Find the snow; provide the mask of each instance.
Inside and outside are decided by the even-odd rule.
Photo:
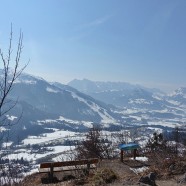
[[[152,110],[148,112],[152,113],[170,113],[170,111],[166,108],[167,109],[159,110]]]
[[[45,120],[37,120],[38,124],[40,125],[44,123],[47,123],[45,124],[50,123],[56,123],[57,121],[58,120],[47,119]]]
[[[175,124],[169,122],[163,121],[159,121],[153,122],[155,121],[150,121],[149,120],[148,125],[158,125],[166,127],[175,128],[175,126],[181,126],[181,124],[175,123],[177,124],[173,123]]]
[[[158,100],[162,101],[163,99],[158,95],[152,95],[152,97]]]
[[[83,125],[88,128],[92,128],[93,126],[93,122],[83,121],[82,120]]]
[[[121,112],[117,112],[119,113],[124,114],[135,114],[139,112],[141,110],[135,109],[127,109]]]
[[[35,144],[43,143],[48,141],[53,140],[64,137],[74,136],[75,132],[65,131],[57,130],[59,131],[55,131],[51,133],[45,133],[41,136],[30,136],[22,141],[24,144],[25,145],[32,144],[30,145]]]
[[[180,105],[180,102],[172,100],[168,100],[168,102],[172,104],[177,106]]]
[[[10,178],[10,176],[6,177],[8,176],[1,176],[0,180],[0,184],[3,185],[12,185],[16,183],[18,183],[23,179],[19,178]]]
[[[130,116],[133,118],[139,121],[141,121],[141,117],[137,116]]]
[[[172,96],[170,97],[180,95],[185,96],[185,90],[183,89],[186,89],[182,87],[180,88],[179,88],[172,93],[169,94],[169,96]]]
[[[11,121],[13,121],[18,118],[15,116],[6,115],[7,119]]]
[[[60,116],[58,120],[61,121],[65,121],[69,123],[78,124],[79,124],[79,121],[75,120],[73,120],[66,118],[62,116]]]
[[[135,103],[138,104],[152,104],[154,102],[150,101],[150,102],[144,99],[133,99],[135,100],[130,99],[129,102],[131,104]]]
[[[5,148],[11,146],[13,142],[4,142],[3,144],[2,142],[2,147]]]
[[[134,173],[138,174],[143,172],[149,169],[147,168],[149,167],[144,167],[146,166],[139,168],[130,168],[130,171],[131,169]]]
[[[53,128],[44,128],[46,129],[55,131],[59,131],[59,129]]]
[[[41,125],[51,123],[56,123],[64,121],[70,124],[80,125],[84,125],[86,127],[91,128],[93,126],[93,122],[87,121],[79,121],[66,118],[62,116],[61,115],[58,119],[54,120],[50,119],[42,120],[37,120],[38,124]]]
[[[149,139],[146,135],[146,138],[145,136],[143,140],[141,139],[138,143],[142,149],[143,148],[147,145]]]
[[[33,169],[31,169],[28,173],[24,173],[24,177],[25,177],[34,173],[38,172],[39,164],[37,165],[35,165]]]
[[[75,146],[66,146],[66,148],[64,148],[63,153],[62,153],[59,155],[51,159],[54,161],[63,161],[61,160],[66,161],[67,161],[71,159],[73,159],[73,157],[72,157],[74,153],[71,153],[71,150],[72,152],[75,148]],[[60,148],[60,152],[63,152],[61,150]],[[59,147],[57,147],[56,152],[58,148]]]
[[[49,87],[47,87],[46,90],[48,92],[53,93],[57,93],[60,92]]]
[[[37,160],[37,159],[45,157],[49,155],[53,155],[59,153],[60,153],[74,149],[74,146],[55,146],[53,147],[48,147],[48,149],[53,149],[53,151],[51,151],[43,153],[34,153],[30,150],[22,149],[16,150],[15,152],[4,157],[2,158],[6,159],[7,158],[11,160],[15,159],[19,159],[23,158],[24,160],[33,161]]]
[[[25,80],[21,79],[23,80],[17,80],[13,83],[18,83],[16,84],[20,83],[29,84],[31,85],[32,83],[32,85],[37,83],[37,81],[31,80]]]
[[[146,162],[144,161],[148,161],[148,158],[146,157],[136,157],[136,160]],[[131,160],[134,160],[132,157]]]
[[[4,127],[0,127],[0,132],[1,132],[8,130]]]
[[[105,123],[115,123],[116,121],[115,119],[106,112],[106,110],[100,107],[96,104],[93,102],[91,102],[91,104],[84,99],[80,97],[76,94],[72,92],[71,93],[72,97],[79,100],[79,101],[84,103],[95,112],[99,114],[102,119],[102,121],[100,122]]]
[[[56,146],[52,147],[48,147],[54,149],[54,152],[57,153],[63,152],[66,151],[72,150],[76,147],[74,146]]]
[[[21,129],[26,130],[27,129],[26,126],[22,126],[24,127]]]
[[[37,154],[30,154],[28,150],[27,152],[25,149],[25,151],[18,153],[13,153],[8,155],[2,158],[6,158],[4,159],[8,158],[10,160],[16,159],[20,159],[23,158],[25,160],[31,161],[37,158],[41,158],[43,156],[40,156],[40,154],[35,155]]]
[[[154,131],[155,131],[159,133],[162,133],[163,131],[163,129],[152,127],[148,127],[146,128]]]
[[[61,121],[65,121],[69,123],[81,125],[79,124],[82,124],[87,127],[90,128],[93,126],[93,122],[87,121],[80,121],[68,119],[62,116],[60,116],[59,120]]]

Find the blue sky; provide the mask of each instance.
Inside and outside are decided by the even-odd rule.
[[[165,91],[169,91],[181,86],[186,86],[186,0],[98,0],[32,0],[28,1],[24,0],[0,0],[1,7],[0,16],[0,48],[7,48],[11,22],[13,25],[13,40],[16,44],[18,37],[20,28],[22,29],[24,36],[23,42],[24,46],[22,57],[22,64],[26,63],[30,58],[30,62],[25,71],[31,74],[42,77],[50,81],[57,81],[65,84],[75,78],[80,79],[86,78],[91,80],[102,81],[118,81],[129,82],[135,84],[141,84],[150,87],[158,87]]]

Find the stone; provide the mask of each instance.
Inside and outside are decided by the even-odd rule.
[[[143,176],[139,179],[139,183],[147,184],[148,185],[152,186],[156,186],[155,180],[156,178],[156,174],[152,172],[151,173],[147,174],[149,175]]]

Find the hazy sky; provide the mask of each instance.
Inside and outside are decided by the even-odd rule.
[[[98,81],[120,81],[140,84],[151,87],[158,87],[164,90],[170,90],[182,86],[186,86],[186,0],[29,0],[0,0],[0,47],[3,48],[7,47],[11,23],[13,24],[14,40],[16,45],[20,27],[24,34],[24,48],[22,56],[23,64],[30,59],[26,72],[42,77],[50,81],[57,81],[65,84],[75,78],[80,79],[85,78]]]

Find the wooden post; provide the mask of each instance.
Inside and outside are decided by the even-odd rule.
[[[133,153],[135,154],[133,154],[134,156],[133,155],[135,161],[137,154],[137,149],[134,149]]]
[[[87,165],[87,170],[86,175],[89,175],[90,167],[90,162],[88,162]]]
[[[49,180],[52,184],[53,180],[53,172],[54,166],[53,168],[53,163],[51,163],[49,176]]]
[[[120,159],[122,163],[123,161],[123,150],[121,148],[121,152]]]

